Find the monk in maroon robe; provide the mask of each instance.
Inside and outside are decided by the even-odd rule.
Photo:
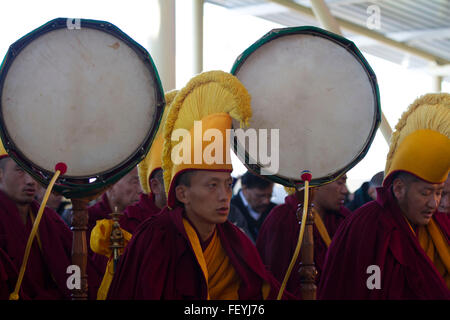
[[[162,299],[166,300],[183,299],[208,299],[208,290],[204,274],[196,259],[196,255],[183,225],[183,208],[172,210],[165,208],[160,214],[147,220],[138,228],[120,260],[116,273],[109,289],[108,299]],[[238,299],[275,299],[279,286],[264,267],[257,252],[249,239],[234,225],[227,221],[222,224],[217,225],[217,234],[230,261],[241,281],[238,290]],[[209,245],[208,240],[201,243],[202,249]],[[264,292],[263,287],[268,288]]]
[[[450,109],[450,94],[426,94],[417,99],[402,115],[391,138],[385,169],[385,176],[382,187],[377,189],[377,200],[368,203],[351,214],[340,226],[328,251],[317,296],[322,299],[450,299],[450,259],[449,226],[448,219],[437,211],[450,168],[450,133],[449,129]]]
[[[160,135],[153,144],[145,159],[138,165],[138,170],[139,180],[141,188],[144,193],[140,195],[140,200],[136,203],[127,207],[120,218],[119,222],[125,241],[125,245],[138,226],[146,219],[160,212],[162,208],[166,205],[166,196],[164,186],[163,176],[161,166],[162,138]],[[90,240],[90,252],[96,251],[92,256],[100,273],[105,275],[99,288],[97,298],[101,300],[105,300],[114,271],[112,257],[112,252],[109,247],[113,221],[107,217],[102,217],[94,228]],[[158,149],[155,144],[160,146]],[[167,94],[171,96],[174,94]]]
[[[450,292],[440,274],[419,243],[389,187],[378,188],[378,198],[355,211],[341,226],[334,238],[328,252],[318,291],[318,299],[450,299]],[[432,219],[443,232],[448,246],[449,240],[449,224],[440,214],[435,214]],[[371,281],[370,276],[377,271],[371,271],[370,266],[380,267],[380,284],[379,288],[370,285]]]
[[[66,299],[71,296],[66,284],[67,276],[66,271],[71,262],[72,233],[64,222],[53,210],[46,207],[41,220],[37,237],[33,243],[22,285],[22,289],[26,296],[20,298],[39,299]],[[20,267],[23,260],[26,244],[33,224],[32,220],[36,217],[40,205],[34,201],[30,205],[31,212],[24,225],[21,220],[16,204],[4,192],[0,190],[0,246],[8,257],[16,273],[10,284],[9,293],[13,291]],[[8,299],[8,296],[2,296],[1,299]]]
[[[162,210],[155,203],[154,198],[154,194],[150,193],[151,194],[141,194],[139,202],[126,208],[124,212],[124,216],[120,220],[120,224],[121,228],[131,233],[133,233],[142,222],[151,216],[158,214]]]
[[[89,233],[95,225],[97,220],[106,219],[110,219],[109,214],[113,212],[116,208],[118,212],[124,212],[127,207],[136,203],[139,201],[139,197],[142,192],[139,182],[138,169],[134,167],[128,174],[123,177],[104,193],[99,201],[88,209],[89,218],[88,227]]]
[[[216,300],[257,299],[266,299],[275,298],[280,285],[265,268],[256,249],[247,236],[235,226],[227,221],[232,193],[231,163],[227,162],[226,154],[230,147],[228,139],[222,139],[228,143],[217,144],[220,149],[215,151],[216,158],[211,161],[200,159],[194,163],[193,158],[179,162],[172,162],[171,154],[175,145],[171,141],[172,132],[180,127],[191,130],[190,134],[182,137],[188,141],[189,154],[194,156],[194,140],[203,137],[203,131],[213,128],[224,137],[228,137],[232,122],[231,116],[245,124],[251,114],[249,94],[239,80],[230,74],[220,71],[210,71],[196,76],[176,96],[170,107],[164,129],[164,152],[162,160],[162,168],[164,172],[164,183],[168,196],[167,206],[160,213],[149,218],[140,225],[129,242],[119,263],[108,293],[108,299],[212,299]],[[194,126],[193,120],[201,122],[201,135],[193,134]],[[200,143],[200,147],[207,149],[207,144]]]
[[[165,205],[165,201],[162,203],[154,200],[159,197],[152,192],[148,193],[150,194],[142,193],[138,202],[131,205],[127,206],[119,220],[120,228],[131,234],[133,234],[137,227],[146,219],[160,212],[163,205]],[[111,218],[107,212],[110,207],[106,193],[102,196],[102,200],[93,206],[89,208],[89,215],[92,213],[96,220],[93,221],[94,225],[88,230],[90,231],[94,228],[97,221],[101,224],[105,223],[112,224]],[[109,257],[93,252],[91,246],[89,246],[89,252],[100,274],[104,274],[106,269]],[[99,247],[98,242],[109,243],[109,239],[110,235],[96,232],[96,235],[102,234],[101,239],[97,238],[92,240],[97,242],[93,247]],[[91,242],[91,231],[88,234],[88,238]],[[160,189],[164,190],[163,184]],[[164,196],[165,200],[165,194],[163,190]],[[104,251],[106,248],[102,248]]]
[[[272,273],[279,282],[283,281],[285,275],[295,250],[297,244],[300,227],[296,215],[299,202],[296,195],[292,194],[285,198],[285,203],[277,206],[272,210],[263,224],[257,240],[256,246],[265,265]],[[351,211],[342,206],[342,201],[345,197],[347,190],[345,185],[346,181],[346,175],[339,179],[323,187],[319,195],[319,189],[315,191],[314,205],[315,217],[315,223],[313,227],[314,249],[314,261],[317,272],[316,281],[316,285],[320,280],[320,276],[330,240],[334,235],[340,224]],[[298,258],[286,286],[287,291],[300,297],[300,277],[298,272],[300,265],[300,258]],[[323,227],[318,228],[317,224],[317,220],[321,216]]]
[[[2,266],[1,282],[8,286],[1,289],[0,299],[8,299],[7,292],[12,293],[16,284],[19,272],[24,256],[26,244],[39,208],[39,203],[33,199],[37,188],[36,182],[9,157],[3,156],[0,160],[0,262]],[[40,222],[37,235],[33,242],[19,295],[20,299],[70,299],[70,293],[66,283],[68,277],[67,268],[71,264],[72,238],[72,233],[64,222],[56,212],[46,207]],[[90,262],[87,268],[90,274],[88,281],[92,284],[99,280],[98,275],[91,268]]]
[[[110,215],[116,208],[118,212],[124,213],[121,222],[125,225],[125,221],[122,220],[127,220],[125,210],[129,206],[137,203],[142,192],[139,182],[138,171],[136,167],[117,182],[103,194],[98,202],[88,208],[88,229],[86,234],[88,243],[88,254],[92,261],[97,273],[103,275],[107,266],[108,258],[104,256],[94,253],[91,249],[90,243],[90,238],[92,230],[98,221],[104,219],[111,219]],[[100,283],[91,289],[97,292]],[[132,218],[130,224],[134,222],[134,218]]]

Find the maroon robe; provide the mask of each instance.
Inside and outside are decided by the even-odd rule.
[[[14,290],[17,279],[17,269],[6,252],[5,253],[1,247],[0,250],[0,300],[5,300],[9,298],[9,296]],[[21,287],[19,293],[19,297],[23,300],[28,300],[30,299],[23,290],[23,287]]]
[[[106,192],[100,197],[102,198],[93,205],[88,208],[88,229],[86,233],[88,245],[88,255],[93,263],[93,268],[95,269],[95,273],[99,274],[100,280],[96,283],[92,284],[90,288],[94,293],[95,297],[96,297],[98,289],[101,283],[101,279],[105,272],[108,260],[106,257],[97,254],[93,252],[90,246],[90,236],[93,228],[95,227],[97,220],[107,219],[111,219],[109,214],[112,213]]]
[[[71,263],[72,233],[58,214],[49,208],[45,208],[38,230],[38,234],[42,245],[41,251],[36,237],[33,243],[22,285],[21,299],[65,299],[71,296],[66,284],[67,276],[66,269]],[[4,270],[2,282],[9,285],[7,290],[2,289],[0,299],[8,299],[9,294],[5,297],[5,291],[12,293],[17,280],[18,274],[24,255],[26,245],[32,226],[30,217],[24,226],[16,205],[6,194],[0,191],[0,247],[2,251],[0,260]],[[31,204],[31,209],[36,218],[40,204],[34,200]]]
[[[91,232],[94,227],[95,227],[96,223],[97,220],[108,219],[112,218],[108,215],[113,212],[110,207],[108,200],[108,198],[106,192],[104,192],[100,200],[93,205],[88,208],[88,234],[89,236]]]
[[[277,206],[272,210],[264,222],[259,233],[256,245],[262,259],[266,266],[280,283],[283,280],[295,250],[298,240],[300,225],[297,220],[296,215],[297,208],[299,203],[295,194],[285,197],[285,203]],[[313,227],[314,249],[314,258],[315,266],[318,272],[316,279],[316,285],[320,280],[320,276],[324,262],[326,253],[328,248],[322,239],[316,227]],[[339,212],[330,211],[326,213],[322,220],[331,239],[341,223],[351,211],[342,206]],[[300,264],[300,259],[299,257],[292,271],[286,287],[288,291],[300,297],[300,279],[298,271]]]
[[[370,202],[357,210],[345,220],[338,230],[328,251],[322,275],[322,280],[318,289],[318,298],[323,299],[450,299],[450,293],[443,279],[419,244],[417,237],[413,234],[394,197],[390,188],[377,188],[378,196],[376,201]],[[374,276],[374,271],[367,272],[367,268],[372,265],[379,266],[381,273],[381,288],[369,290],[367,283],[374,283],[367,278]],[[440,223],[449,223],[439,217],[433,217],[448,239],[448,226]]]
[[[184,209],[178,207],[171,211],[166,207],[158,214],[144,221],[135,232],[120,261],[109,290],[108,299],[207,299],[207,285],[201,268],[197,260],[187,235],[182,221]],[[262,299],[262,287],[263,281],[267,281],[272,288],[268,298],[275,298],[279,288],[279,284],[264,267],[256,249],[247,236],[227,220],[225,223],[217,225],[217,231],[224,249],[241,280],[241,284],[238,291],[240,299]]]
[[[119,221],[120,227],[132,234],[140,224],[142,222],[149,217],[154,215],[162,211],[155,204],[154,199],[154,195],[141,194],[139,202],[133,205],[129,206],[124,210],[124,214]],[[107,198],[105,193],[97,204],[91,207],[89,214],[93,214],[92,226],[89,230],[89,240],[90,238],[90,234],[97,220],[106,219],[111,219],[108,213],[111,213]],[[106,270],[108,259],[107,257],[93,252],[89,244],[89,254],[94,264],[97,273],[101,274],[103,276]],[[99,283],[93,290],[98,293]],[[91,216],[89,218],[91,222]]]

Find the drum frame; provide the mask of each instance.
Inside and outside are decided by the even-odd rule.
[[[164,93],[159,75],[153,60],[147,50],[113,24],[104,21],[85,19],[80,19],[79,27],[98,30],[109,34],[119,39],[128,45],[146,65],[151,74],[156,86],[156,109],[150,129],[136,151],[114,168],[100,172],[93,176],[60,176],[55,185],[54,190],[68,198],[74,198],[93,197],[110,185],[116,182],[134,168],[138,163],[144,159],[152,144],[161,121],[165,105]],[[3,115],[2,96],[4,84],[8,71],[17,55],[29,44],[42,35],[55,30],[68,28],[68,21],[74,19],[58,18],[48,22],[27,34],[12,44],[6,54],[0,67],[0,135],[5,149],[14,160],[35,179],[44,186],[48,185],[54,173],[35,164],[22,153],[15,144],[6,128]],[[96,181],[90,182],[94,177]]]
[[[381,111],[379,91],[376,76],[374,72],[356,45],[351,41],[341,36],[314,26],[303,26],[299,27],[291,27],[275,29],[270,31],[245,50],[242,54],[238,56],[233,65],[230,73],[236,76],[242,66],[250,55],[265,44],[282,36],[300,34],[318,36],[333,41],[342,47],[355,57],[366,72],[374,94],[375,119],[372,123],[372,127],[368,138],[365,143],[364,147],[358,155],[347,165],[338,169],[333,173],[327,176],[310,180],[310,186],[318,186],[333,182],[338,179],[364,158],[368,151],[375,137],[376,132],[381,122]],[[257,163],[253,164],[247,163],[251,160],[247,151],[238,141],[236,137],[233,138],[233,151],[240,160],[245,159],[244,164],[249,170],[261,176],[261,165]],[[300,189],[304,187],[304,183],[300,178],[303,170],[307,170],[307,168],[299,169],[299,179],[293,179],[279,175],[264,175],[267,179],[285,186]],[[238,153],[238,150],[244,150],[244,154]]]

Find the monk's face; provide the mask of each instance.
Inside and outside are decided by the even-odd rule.
[[[450,213],[450,176],[449,176],[446,181],[444,185],[438,211],[439,210],[440,212],[449,213]]]
[[[140,185],[137,167],[136,167],[126,175],[110,188],[107,193],[110,203],[113,207],[110,209],[115,210],[114,206],[117,206],[118,211],[123,211],[126,207],[135,203],[139,201],[140,194],[143,192]]]
[[[438,184],[432,184],[419,179],[415,179],[411,181],[406,181],[399,178],[393,181],[393,191],[395,196],[402,211],[410,223],[417,226],[423,226],[428,224],[434,213],[437,209],[440,201],[444,183]]]
[[[327,211],[339,211],[341,206],[343,206],[345,199],[346,195],[348,192],[346,185],[347,176],[345,175],[333,182],[322,186],[318,188],[315,192],[313,204],[322,210]]]
[[[272,197],[273,189],[273,183],[271,185],[265,188],[247,188],[246,186],[242,186],[242,191],[244,196],[251,207],[255,211],[261,214],[265,212],[270,204],[270,201]]]
[[[232,178],[229,172],[220,172],[197,170],[190,178],[190,186],[180,185],[176,186],[176,195],[178,200],[184,204],[185,210],[188,217],[196,226],[203,224],[209,225],[222,223],[226,221],[228,216],[230,206],[230,202],[232,194]]]
[[[37,184],[35,180],[10,158],[0,160],[4,161],[4,165],[0,169],[0,189],[4,192],[15,202],[21,205],[28,204],[32,202],[34,198],[35,194],[37,190]]]

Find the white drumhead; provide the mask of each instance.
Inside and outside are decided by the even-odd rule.
[[[92,176],[112,169],[130,157],[144,140],[150,129],[156,108],[156,82],[148,68],[134,50],[124,42],[110,34],[95,29],[85,28],[74,30],[63,28],[46,33],[34,40],[16,56],[6,76],[2,94],[2,111],[7,130],[18,149],[36,165],[49,171],[54,171],[55,163],[64,162],[68,165],[66,176]]]
[[[276,38],[264,44],[248,56],[235,74],[248,90],[252,98],[252,116],[249,127],[257,129],[279,129],[279,169],[275,174],[293,180],[299,180],[301,171],[310,170],[314,179],[326,177],[347,166],[360,155],[373,131],[376,108],[373,88],[366,71],[356,57],[339,44],[326,38],[308,34],[292,34]],[[244,147],[246,141],[242,140],[238,142]],[[238,124],[234,123],[235,129]]]

